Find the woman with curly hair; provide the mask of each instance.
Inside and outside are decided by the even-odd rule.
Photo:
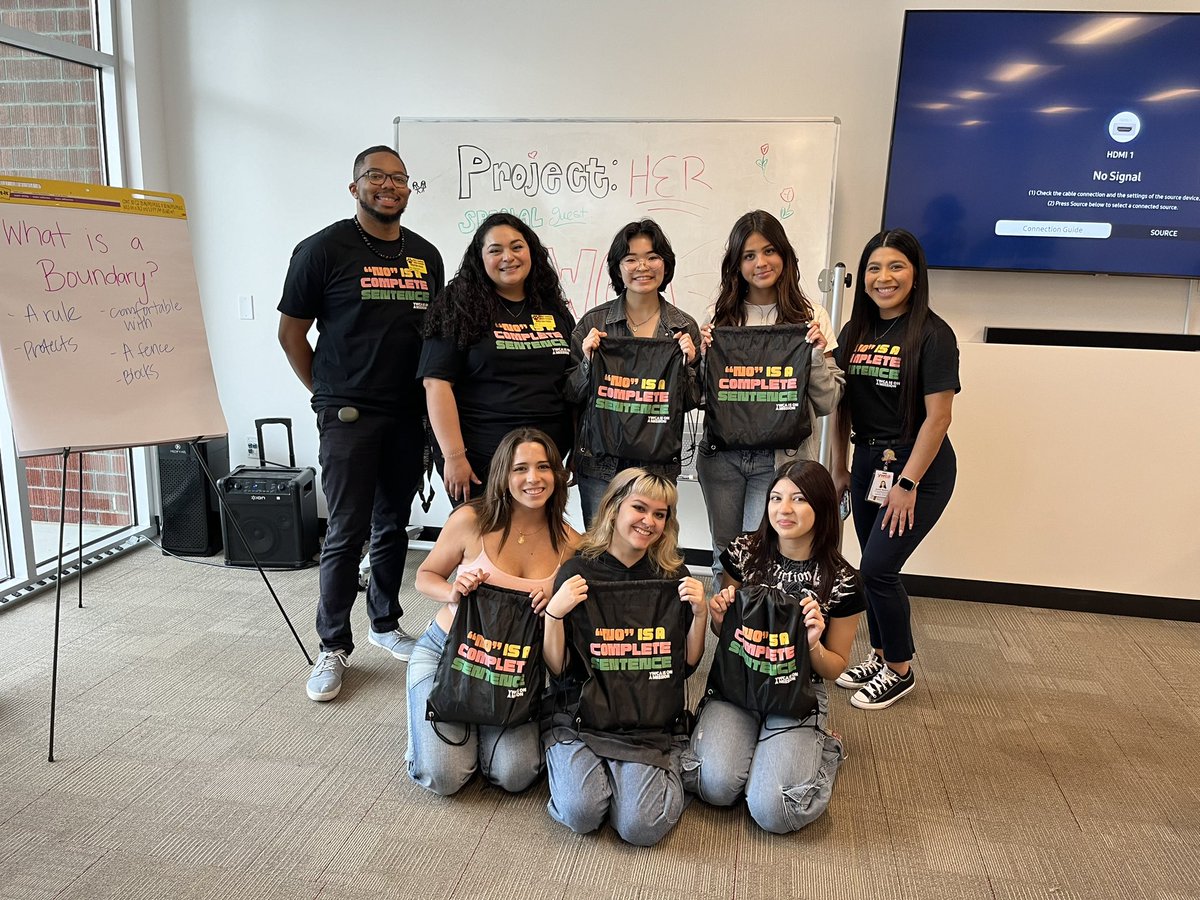
[[[418,371],[425,388],[430,423],[436,439],[435,458],[451,501],[457,503],[481,494],[491,459],[502,438],[516,426],[533,426],[547,433],[564,456],[572,444],[572,416],[562,390],[570,363],[570,336],[575,324],[548,252],[530,227],[512,214],[494,213],[481,223],[468,247],[456,275],[429,308],[424,325],[425,338]]]

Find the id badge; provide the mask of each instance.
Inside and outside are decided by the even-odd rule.
[[[894,473],[886,470],[875,470],[872,477],[871,485],[866,497],[867,501],[879,504],[884,503],[893,484]]]

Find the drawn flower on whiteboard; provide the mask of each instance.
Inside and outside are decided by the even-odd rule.
[[[794,188],[790,186],[781,191],[780,196],[783,201],[790,204],[794,199]]]
[[[760,148],[760,152],[763,157],[767,157],[769,150],[769,143],[764,143]]]

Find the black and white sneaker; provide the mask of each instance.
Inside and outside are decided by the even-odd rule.
[[[856,690],[863,687],[873,679],[884,667],[884,661],[871,649],[862,663],[851,667],[838,676],[835,682],[839,687]]]
[[[915,677],[912,667],[903,677],[886,665],[873,679],[851,697],[850,704],[861,709],[885,709],[909,692],[915,687]]]

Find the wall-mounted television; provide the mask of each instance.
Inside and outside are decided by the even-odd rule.
[[[905,227],[921,237],[930,265],[941,268],[1148,275],[1200,278],[1200,14],[921,10],[906,13],[883,216],[884,227]]]

